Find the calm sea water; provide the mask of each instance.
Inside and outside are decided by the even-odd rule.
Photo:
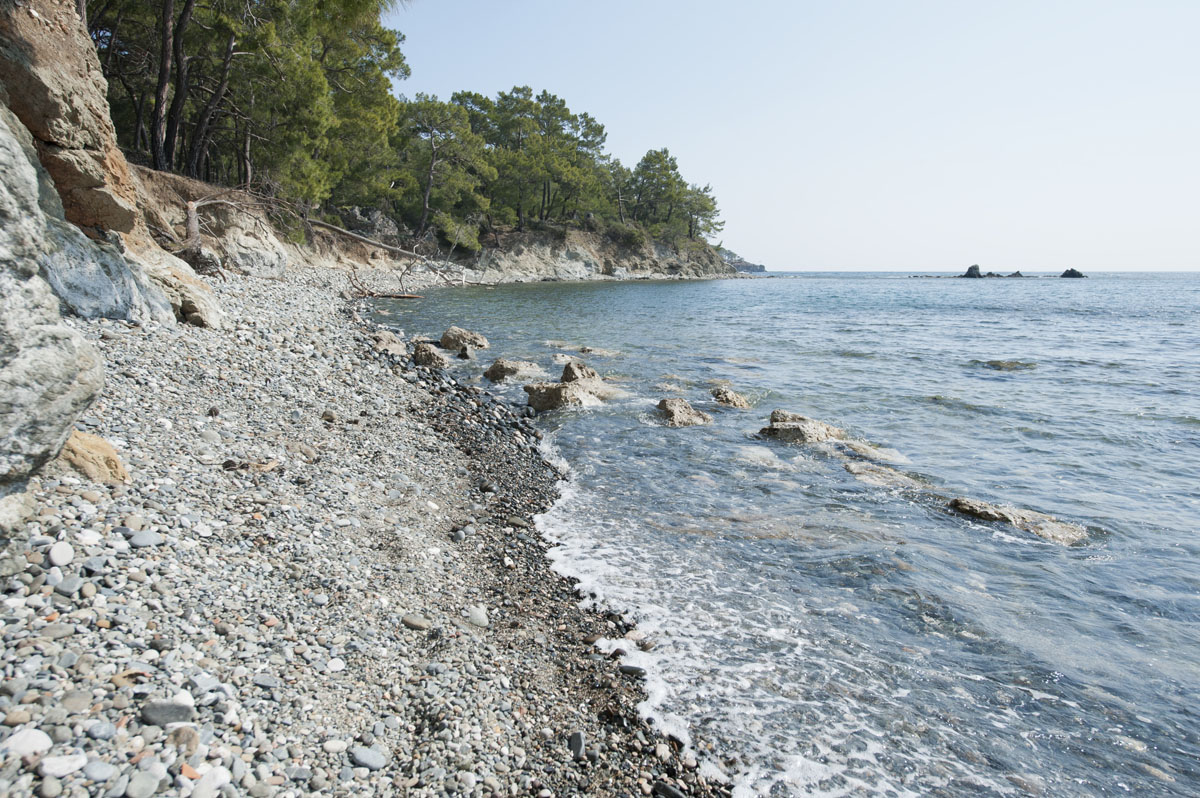
[[[657,645],[647,653],[624,642],[630,661],[650,669],[648,715],[707,751],[707,768],[724,772],[742,795],[1200,795],[1200,275],[1095,275],[1090,279],[962,280],[873,275],[816,275],[740,281],[521,285],[431,292],[424,301],[391,303],[385,320],[412,334],[438,334],[451,323],[482,331],[493,341],[484,361],[455,367],[461,379],[475,379],[493,355],[532,360],[558,375],[554,356],[587,346],[611,351],[581,358],[630,392],[627,399],[538,417],[572,476],[561,500],[540,522],[558,568],[608,605],[632,614]],[[894,466],[927,485],[918,491],[882,488],[857,481],[831,452],[761,440],[755,434],[776,407],[830,422],[893,454]],[[960,495],[1044,511],[1088,528],[1086,542],[1069,548],[946,512],[945,500]],[[653,405],[673,394],[714,415],[712,426],[675,429],[660,426]],[[722,410],[708,394],[722,380],[753,399],[752,411]],[[519,386],[497,390],[523,404]]]

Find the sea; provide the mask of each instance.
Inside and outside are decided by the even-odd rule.
[[[495,356],[536,362],[556,380],[566,357],[580,358],[626,394],[606,403],[539,414],[546,454],[566,475],[560,500],[537,521],[557,571],[580,582],[581,600],[627,614],[647,639],[601,641],[647,671],[646,717],[693,748],[706,774],[728,780],[736,796],[1200,796],[1200,274],[1137,273],[968,280],[881,273],[776,274],[757,279],[522,284],[429,290],[421,300],[381,301],[378,319],[413,336],[438,336],[451,323],[486,334],[492,347],[452,366],[454,377],[524,405],[521,385],[492,385],[479,375]],[[903,487],[866,483],[847,470],[848,455],[835,447],[788,444],[759,436],[773,409],[792,411],[840,427],[908,479]],[[947,508],[956,496],[1044,512],[1086,529],[1084,541],[1068,547],[1006,525],[964,517]],[[655,404],[676,395],[713,417],[709,426],[665,427]],[[725,384],[752,401],[749,411],[722,407],[709,392]]]

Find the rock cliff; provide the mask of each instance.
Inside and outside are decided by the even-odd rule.
[[[512,234],[500,249],[487,249],[471,267],[470,280],[489,283],[564,280],[726,277],[737,273],[712,248],[702,245],[677,250],[658,242],[646,242],[632,246],[618,244],[598,234],[581,231],[570,231],[563,235],[536,233]]]
[[[0,251],[0,461],[0,516],[1,525],[28,476],[45,461],[55,456],[70,433],[76,416],[89,405],[104,383],[100,356],[80,335],[62,324],[58,303],[48,283],[39,275],[39,264],[49,250],[58,245],[60,232],[42,210],[39,174],[41,168],[29,142],[22,142],[17,134],[25,131],[5,108],[0,108]]]
[[[208,288],[185,263],[157,247],[143,222],[139,187],[117,143],[106,100],[107,87],[92,43],[70,0],[30,0],[22,3],[0,3],[0,85],[4,86],[3,102],[27,132],[13,132],[19,141],[27,137],[44,172],[40,174],[39,206],[50,243],[38,253],[41,273],[67,309],[81,316],[170,323],[177,318],[219,328],[225,321]]]

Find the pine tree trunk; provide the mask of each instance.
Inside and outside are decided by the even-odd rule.
[[[150,145],[153,167],[158,170],[166,170],[168,166],[165,158],[164,143],[166,127],[167,101],[172,65],[174,14],[174,0],[162,0],[162,6],[159,30],[160,41],[158,71],[155,92],[155,104],[151,118]]]
[[[222,69],[219,83],[202,110],[194,128],[187,163],[186,173],[193,177],[199,177],[199,164],[202,154],[208,147],[212,118],[227,93],[235,42],[235,35],[230,33],[222,63]]]
[[[172,47],[176,73],[175,85],[171,104],[169,110],[163,145],[164,158],[171,169],[175,166],[175,156],[184,107],[189,93],[190,65],[190,57],[185,53],[184,42],[184,34],[190,22],[195,0],[186,0],[174,29],[172,37]]]

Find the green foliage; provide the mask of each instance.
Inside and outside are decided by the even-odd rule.
[[[164,160],[158,166],[223,184],[251,184],[314,208],[337,192],[354,202],[380,202],[393,191],[386,173],[395,156],[389,144],[398,119],[399,103],[391,94],[391,81],[409,74],[399,47],[404,37],[381,26],[380,15],[391,3],[385,0],[112,0],[92,5],[89,25],[109,86],[109,97],[121,144],[128,150],[149,156],[160,149]],[[160,132],[154,122],[159,115],[171,117]]]
[[[109,98],[122,147],[156,166],[225,185],[245,185],[287,200],[313,214],[353,205],[379,208],[405,222],[418,239],[433,235],[453,249],[475,250],[503,229],[539,230],[564,236],[571,227],[599,231],[623,246],[643,246],[649,235],[666,242],[702,241],[722,228],[711,187],[687,183],[668,149],[650,150],[631,171],[605,152],[606,128],[587,113],[575,113],[561,97],[523,85],[491,97],[459,91],[447,102],[425,95],[397,100],[392,84],[410,73],[400,50],[404,36],[382,26],[381,15],[395,0],[108,0],[91,3],[89,25],[109,86]]]

